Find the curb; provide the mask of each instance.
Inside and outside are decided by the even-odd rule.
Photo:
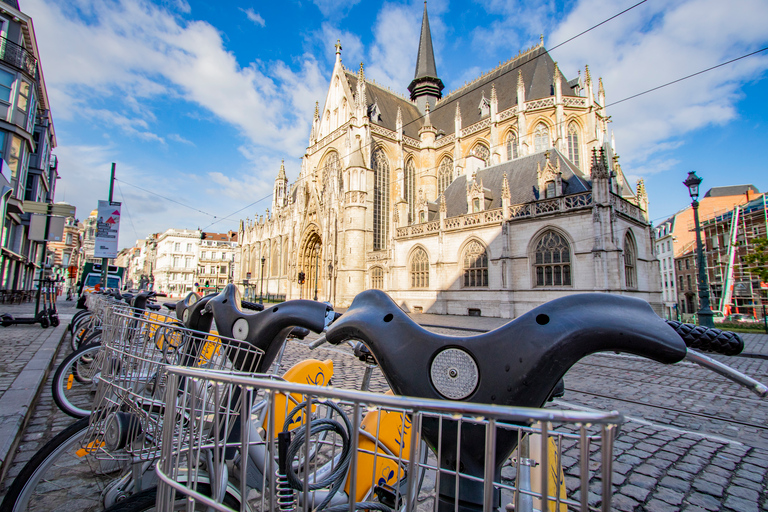
[[[0,482],[4,481],[7,473],[12,464],[15,452],[21,440],[25,428],[32,414],[37,399],[43,388],[60,345],[67,333],[67,321],[63,321],[60,325],[53,329],[32,358],[26,365],[0,399]]]

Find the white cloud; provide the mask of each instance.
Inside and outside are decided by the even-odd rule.
[[[167,135],[167,139],[184,144],[195,146],[194,142],[191,141],[187,139],[179,134],[175,133],[172,133]]]
[[[591,62],[600,64],[591,68],[594,81],[601,74],[605,85],[609,113],[613,118],[619,152],[646,175],[670,168],[666,160],[654,158],[658,153],[679,146],[681,137],[696,129],[730,122],[738,116],[736,104],[741,97],[740,88],[742,84],[759,76],[768,68],[768,56],[755,56],[611,107],[612,102],[710,67],[763,46],[767,39],[768,11],[763,0],[748,0],[726,4],[712,0],[685,0],[672,3],[648,3],[636,8],[554,51],[553,56],[569,78],[574,77],[578,69]],[[552,44],[566,39],[596,24],[595,13],[615,14],[630,5],[624,1],[621,5],[605,0],[583,0],[552,33]]]
[[[370,59],[366,66],[366,77],[375,79],[379,83],[398,91],[404,91],[413,78],[415,69],[421,22],[421,11],[414,7],[386,3],[379,12],[373,30],[375,38],[369,52]]]
[[[324,17],[328,18],[333,17],[341,17],[346,16],[350,9],[360,2],[360,0],[312,0],[315,5],[319,8]]]
[[[265,27],[266,23],[263,17],[258,13],[257,13],[251,8],[246,9],[240,8],[241,11],[245,13],[247,18],[252,22],[262,27]]]
[[[296,112],[287,107],[293,106],[296,99],[284,96],[285,85],[280,78],[293,80],[288,85],[305,82],[317,84],[317,69],[309,58],[298,72],[286,73],[283,63],[240,66],[232,53],[226,50],[220,33],[210,24],[199,21],[184,22],[171,13],[146,2],[124,0],[111,3],[82,4],[79,11],[68,4],[47,3],[42,0],[28,0],[28,11],[34,17],[49,89],[56,102],[53,116],[58,117],[62,108],[64,118],[71,119],[84,113],[84,105],[92,105],[97,100],[121,103],[126,96],[146,110],[151,109],[151,101],[175,98],[195,103],[236,128],[254,144],[300,155],[306,143],[296,134],[307,129],[306,111]],[[130,133],[143,138],[151,138],[151,128]],[[124,127],[131,124],[122,119]]]

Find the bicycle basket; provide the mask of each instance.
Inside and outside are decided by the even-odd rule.
[[[602,510],[610,510],[612,445],[623,416],[617,413],[594,413],[510,407],[394,396],[311,386],[251,376],[241,373],[175,367],[169,368],[162,454],[156,470],[160,479],[157,503],[160,511],[169,511],[181,501],[230,512],[226,498],[245,496],[248,502],[244,509],[265,511],[331,507],[335,510],[374,509],[439,510],[490,511],[511,503],[518,510],[544,510],[565,511],[568,507],[587,510],[595,503],[595,484],[602,482]],[[253,401],[261,396],[272,417],[276,394],[298,395],[310,400],[290,411],[284,425],[253,422]],[[460,456],[468,450],[482,450],[485,456],[483,468],[467,467]],[[305,414],[307,403],[328,408],[332,415]],[[566,488],[563,465],[579,476]],[[430,429],[438,429],[437,442],[424,442]],[[504,438],[513,440],[512,449],[502,448]],[[300,420],[298,426],[291,425],[291,416]]]
[[[164,410],[165,368],[171,365],[187,365],[197,368],[255,370],[264,352],[246,343],[214,334],[193,331],[176,324],[156,322],[157,314],[135,316],[131,313],[115,313],[110,332],[104,339],[101,371],[88,430],[84,443],[89,446],[101,446],[110,453],[122,450],[139,460],[152,460],[159,456],[162,415]]]

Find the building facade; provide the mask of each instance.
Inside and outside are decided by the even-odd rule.
[[[222,233],[204,232],[197,230],[169,229],[152,240],[142,243],[144,262],[132,264],[137,267],[141,266],[143,278],[134,279],[134,285],[149,287],[152,282],[155,290],[177,298],[191,291],[204,293],[220,291],[227,284],[233,282],[237,236],[236,232]],[[147,266],[151,267],[147,275]]]
[[[242,221],[238,233],[240,248],[237,281],[259,279],[263,268],[265,288],[288,298],[316,298],[344,307],[365,288],[383,289],[409,311],[515,317],[544,302],[569,293],[601,291],[637,296],[661,308],[659,274],[647,216],[647,197],[641,182],[633,192],[623,173],[608,133],[603,82],[594,83],[587,67],[583,78],[567,80],[541,44],[529,49],[458,90],[442,96],[443,83],[437,75],[425,5],[415,76],[406,99],[366,78],[362,64],[355,73],[342,65],[340,43],[336,47],[336,60],[323,108],[317,107],[298,179],[290,185],[282,166],[275,181],[271,211],[255,219]]]
[[[57,160],[50,152],[56,147],[56,138],[32,19],[20,11],[17,0],[2,0],[0,4],[0,94],[0,157],[2,161],[0,169],[0,213],[2,213],[0,267],[0,288],[7,290],[28,290],[34,287],[34,280],[45,258],[42,241],[31,240],[29,236],[33,205],[25,209],[25,203],[53,204],[57,175]]]
[[[696,291],[696,274],[694,269],[693,293],[687,284],[690,274],[690,259],[695,252],[695,227],[692,207],[688,206],[655,227],[655,242],[662,282],[663,317],[670,319],[679,319],[698,310],[698,295]],[[752,185],[738,185],[711,188],[699,201],[699,218],[702,223],[731,211],[734,206],[743,204],[760,195],[758,189]],[[680,275],[685,278],[681,281],[687,286],[680,288]],[[689,268],[681,268],[682,264],[687,264]],[[691,310],[691,304],[696,304],[695,309]]]

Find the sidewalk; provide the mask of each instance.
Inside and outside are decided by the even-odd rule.
[[[2,481],[13,460],[13,455],[18,445],[35,403],[61,342],[64,338],[68,324],[75,311],[75,302],[58,301],[60,325],[56,328],[50,327],[44,329],[38,324],[16,325],[0,328],[0,346],[4,356],[0,360],[0,481]],[[17,317],[31,317],[34,313],[34,302],[18,305],[0,304],[0,314],[7,313]]]

